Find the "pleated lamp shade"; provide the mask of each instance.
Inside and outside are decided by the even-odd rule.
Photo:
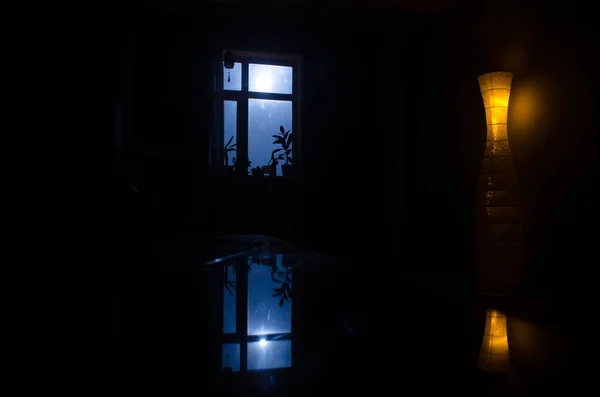
[[[513,75],[507,72],[494,72],[481,75],[478,79],[486,115],[487,135],[485,150],[477,188],[476,210],[477,258],[478,291],[496,294],[509,294],[516,288],[523,265],[522,244],[522,228],[518,198],[517,176],[508,139],[507,118]]]

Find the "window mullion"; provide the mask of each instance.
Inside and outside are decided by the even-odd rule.
[[[297,98],[294,95],[290,94],[278,94],[270,93],[252,92],[248,92],[247,95],[248,98],[257,99],[275,100],[286,101],[293,101]]]
[[[240,345],[240,372],[247,372],[247,358],[248,320],[248,263],[246,258],[240,258],[236,260],[236,276],[237,280],[236,287],[236,335]]]
[[[224,108],[223,99],[218,95],[222,92],[223,82],[223,72],[222,63],[219,61],[218,63],[212,64],[216,71],[213,89],[215,96],[213,116],[214,118],[213,123],[214,133],[212,134],[211,145],[211,161],[214,166],[223,166],[223,147],[224,125]]]
[[[244,62],[242,64],[242,90],[238,98],[238,118],[237,122],[238,136],[238,161],[244,161],[248,159],[248,63]]]

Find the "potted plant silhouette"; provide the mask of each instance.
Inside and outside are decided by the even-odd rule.
[[[282,267],[286,270],[284,271],[279,270],[276,264],[271,267],[271,274],[272,280],[278,283],[281,283],[281,286],[277,288],[273,288],[274,294],[273,292],[272,296],[279,299],[279,306],[282,307],[285,301],[291,301],[292,297],[291,276],[292,266],[285,263],[285,257],[282,260]],[[276,278],[279,277],[280,279]]]
[[[271,274],[271,278],[273,282],[280,284],[280,287],[272,288],[273,292],[272,297],[277,298],[279,301],[280,308],[286,301],[290,302],[292,298],[292,282],[291,277],[292,269],[292,265],[286,262],[285,255],[282,259],[281,267],[278,266],[275,256],[269,257],[252,257],[251,262],[256,264],[268,266]]]
[[[263,177],[264,175],[264,173],[261,167],[257,166],[251,169],[251,173],[253,177]]]
[[[236,281],[234,280],[230,280],[229,277],[229,267],[231,266],[224,266],[225,275],[224,276],[224,286],[225,288],[232,297],[233,293],[232,289],[236,289]],[[235,267],[232,267],[232,270],[235,275]]]
[[[288,171],[291,167],[293,163],[292,160],[292,147],[291,149],[293,133],[289,129],[286,133],[284,126],[280,126],[280,131],[279,135],[273,135],[274,140],[273,144],[281,145],[281,148],[275,149],[272,154],[272,158],[275,153],[283,151],[283,153],[280,153],[281,159],[285,162],[282,166],[282,172],[283,176],[290,173]]]
[[[232,136],[224,147],[224,158],[225,166],[228,172],[233,174],[234,170],[234,165],[229,165],[229,152],[232,152],[236,150],[236,143],[232,143],[234,137]]]

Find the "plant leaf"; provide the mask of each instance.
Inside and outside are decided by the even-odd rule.
[[[281,134],[284,134],[285,132],[285,130],[283,126],[280,126],[280,130]]]
[[[273,153],[276,153],[283,150],[282,148],[280,148],[273,150],[272,154]]]
[[[291,133],[287,138],[287,146],[289,147],[291,145],[292,141],[293,133]]]
[[[232,141],[234,137],[235,136],[231,136],[231,137],[225,146],[226,147],[230,146],[229,145]]]
[[[279,306],[282,307],[284,303],[284,297],[282,297],[279,302]]]

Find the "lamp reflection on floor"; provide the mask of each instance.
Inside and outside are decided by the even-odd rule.
[[[479,367],[486,372],[499,373],[507,373],[510,368],[510,357],[507,330],[507,318],[506,314],[493,309],[488,309],[486,315],[486,323],[483,341],[481,347],[479,359]]]

